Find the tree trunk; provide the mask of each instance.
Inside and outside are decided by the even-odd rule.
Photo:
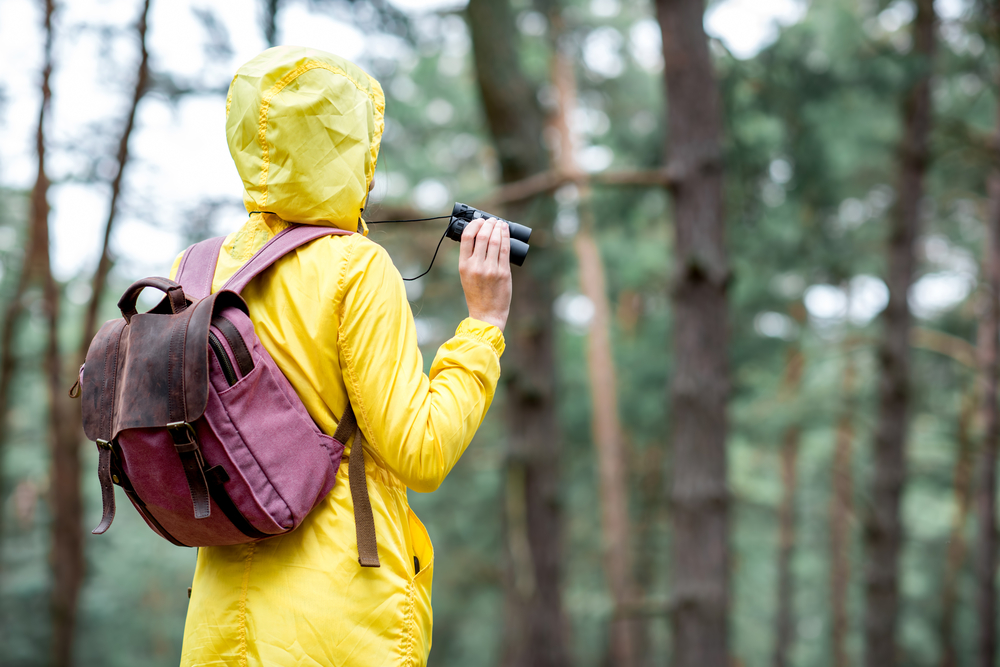
[[[7,425],[7,417],[9,410],[9,391],[15,368],[14,337],[16,326],[23,312],[23,296],[32,271],[31,253],[30,249],[24,255],[17,282],[4,311],[3,329],[0,333],[0,508],[4,505],[6,497],[3,484],[4,476],[4,451],[9,431]],[[0,510],[0,552],[2,552],[3,520],[4,512]],[[2,563],[0,563],[0,571],[2,571]]]
[[[592,431],[597,457],[605,572],[615,605],[615,614],[611,626],[611,659],[615,667],[630,667],[637,663],[637,620],[622,613],[634,597],[630,552],[631,534],[628,509],[627,474],[627,454],[618,414],[616,376],[611,343],[611,318],[599,248],[585,225],[575,239],[583,292],[594,304],[595,312],[590,324],[587,354],[592,406]]]
[[[786,428],[783,439],[781,454],[781,470],[783,493],[779,513],[779,541],[777,575],[778,582],[775,633],[774,667],[787,667],[794,636],[794,586],[792,567],[796,539],[795,518],[797,475],[796,469],[801,435],[801,425],[797,421]],[[800,389],[804,363],[804,358],[797,344],[789,348],[784,381],[783,393],[786,400],[794,400]]]
[[[978,391],[975,385],[963,396],[957,428],[956,441],[957,448],[953,476],[953,486],[955,501],[955,512],[948,543],[942,589],[942,605],[940,625],[941,667],[958,667],[958,648],[955,635],[955,615],[958,607],[959,591],[959,580],[967,549],[965,528],[970,510],[973,455],[971,433],[972,423],[979,401]]]
[[[997,495],[996,482],[997,450],[1000,437],[1000,417],[997,405],[999,361],[998,356],[998,336],[1000,332],[1000,156],[994,154],[995,166],[988,180],[989,205],[986,232],[984,271],[986,279],[987,306],[980,323],[979,339],[982,394],[983,441],[976,471],[976,494],[977,534],[975,563],[977,627],[976,650],[976,667],[993,667],[996,663],[997,640],[996,573],[998,551],[997,547],[996,510]],[[998,133],[1000,133],[1000,116],[998,116]]]
[[[662,32],[667,96],[668,150],[675,229],[673,304],[675,370],[671,386],[672,446],[671,483],[672,635],[673,667],[726,667],[729,663],[728,626],[729,587],[728,498],[726,452],[726,406],[729,394],[727,289],[729,269],[724,246],[723,167],[721,148],[720,102],[703,25],[703,0],[657,0],[657,13]]]
[[[52,523],[51,563],[53,575],[51,596],[52,628],[51,650],[53,664],[57,667],[71,666],[78,599],[84,568],[81,523],[82,514],[79,492],[79,468],[76,428],[65,419],[66,398],[62,378],[62,359],[58,344],[60,291],[52,275],[49,254],[49,207],[47,196],[50,184],[45,169],[45,123],[51,100],[54,0],[44,0],[45,46],[41,88],[42,98],[36,135],[37,173],[31,199],[30,236],[30,250],[24,261],[30,262],[31,282],[41,282],[47,326],[47,342],[44,365],[49,396],[49,435],[51,459],[50,475]]]
[[[928,143],[931,120],[930,80],[934,41],[935,18],[933,0],[918,0],[914,29],[914,56],[920,59],[920,72],[906,98],[903,137],[900,149],[900,174],[897,203],[892,219],[888,244],[888,274],[889,302],[885,311],[879,357],[880,373],[878,409],[874,448],[871,506],[866,518],[865,534],[866,556],[865,663],[867,667],[894,667],[897,663],[896,630],[899,606],[899,556],[902,544],[902,529],[899,504],[905,478],[905,449],[910,398],[910,367],[909,340],[911,321],[907,298],[914,271],[914,242],[918,235],[921,203],[924,196],[924,179],[929,158]]]
[[[845,364],[842,381],[842,406],[837,425],[832,471],[829,524],[830,538],[830,571],[829,575],[832,625],[831,636],[833,667],[847,667],[850,663],[846,647],[849,630],[849,621],[847,605],[850,582],[850,520],[853,510],[853,483],[852,454],[854,435],[854,395],[856,379],[856,367],[851,352],[854,341],[845,342]]]
[[[268,47],[273,47],[277,45],[277,26],[276,21],[280,0],[263,0],[261,22],[264,37]]]
[[[635,467],[633,475],[637,480],[639,503],[639,520],[634,529],[637,545],[634,568],[637,591],[641,592],[641,598],[652,599],[661,573],[662,561],[661,543],[666,516],[666,501],[663,482],[666,447],[653,445],[647,447],[634,463]],[[647,667],[665,662],[666,656],[661,654],[661,637],[658,631],[662,610],[658,615],[649,614],[638,628],[636,653],[639,657],[638,664]]]
[[[148,50],[146,45],[147,21],[151,0],[144,0],[143,8],[136,25],[140,48],[140,59],[130,107],[121,134],[116,158],[118,167],[116,174],[111,184],[111,197],[100,259],[92,283],[92,295],[86,311],[79,355],[79,363],[83,363],[91,341],[96,332],[96,323],[100,302],[112,263],[109,246],[126,168],[130,156],[128,145],[133,128],[138,107],[149,86]]]
[[[504,363],[509,445],[507,494],[506,509],[508,566],[505,587],[504,665],[559,667],[569,664],[564,613],[561,602],[561,507],[559,487],[561,440],[556,420],[553,302],[554,256],[545,243],[551,231],[551,199],[505,208],[505,215],[536,227],[530,262],[514,272],[512,307],[506,330],[507,350]],[[485,117],[496,147],[503,183],[514,182],[545,170],[549,164],[541,141],[544,119],[534,89],[520,69],[512,11],[508,3],[489,0],[470,0],[466,14],[472,39],[474,59]],[[521,508],[511,515],[510,508]]]
[[[80,445],[82,438],[80,402],[68,400],[66,391],[73,382],[64,380],[62,356],[58,348],[59,292],[51,273],[48,260],[47,205],[42,194],[38,199],[38,211],[44,204],[45,220],[35,223],[45,230],[45,269],[43,273],[45,299],[49,320],[49,341],[46,362],[52,416],[51,435],[52,442],[51,481],[53,512],[52,553],[53,577],[53,642],[54,664],[60,667],[71,665],[78,599],[84,572],[82,514]],[[92,294],[86,311],[77,364],[82,363],[96,328],[96,317],[111,265],[109,244],[128,157],[128,143],[134,124],[137,108],[148,87],[148,54],[145,41],[150,0],[145,0],[137,25],[141,55],[131,104],[120,139],[117,156],[118,170],[112,182],[112,192],[101,257],[94,276]],[[42,168],[44,149],[40,135],[39,140],[39,182],[45,177]]]
[[[592,409],[592,436],[597,457],[599,498],[601,510],[602,546],[605,574],[615,608],[610,627],[610,660],[617,667],[632,667],[637,661],[637,621],[633,615],[625,612],[634,596],[630,551],[631,535],[628,508],[627,454],[618,412],[616,372],[611,337],[611,312],[600,251],[593,235],[595,227],[591,205],[591,190],[589,184],[580,183],[578,210],[580,229],[574,240],[579,270],[581,290],[594,306],[594,314],[589,327],[587,350],[587,363]],[[552,119],[552,126],[561,138],[553,157],[558,172],[576,177],[582,174],[575,157],[578,141],[571,128],[570,116],[577,103],[576,83],[572,63],[558,43],[564,30],[557,4],[550,1],[549,15],[553,50],[552,77],[557,96],[559,109]]]

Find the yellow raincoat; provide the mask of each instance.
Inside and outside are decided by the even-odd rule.
[[[413,320],[401,278],[384,249],[361,234],[320,238],[281,259],[242,292],[258,335],[322,429],[332,435],[350,399],[365,439],[367,483],[373,507],[381,568],[362,568],[358,563],[353,507],[348,480],[348,449],[333,490],[293,533],[244,546],[200,548],[184,635],[182,665],[256,666],[423,665],[431,648],[433,549],[424,527],[407,505],[407,488],[426,493],[437,488],[465,450],[493,400],[504,342],[499,328],[468,318],[438,351],[428,376],[424,374]],[[231,84],[227,106],[227,133],[230,150],[243,181],[249,222],[226,239],[215,274],[214,291],[289,221],[356,229],[374,172],[383,125],[384,97],[378,82],[351,63],[325,52],[279,46],[264,52],[241,68]]]

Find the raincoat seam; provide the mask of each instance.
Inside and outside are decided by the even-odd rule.
[[[226,115],[227,121],[230,111],[233,94],[233,84],[237,79],[239,75],[237,74],[232,77],[229,89],[227,94],[226,109]]]
[[[240,642],[239,647],[240,667],[247,667],[248,662],[247,653],[247,625],[246,620],[247,598],[249,579],[253,555],[255,551],[256,543],[251,543],[248,548],[247,554],[245,560],[244,570],[239,607],[239,630]]]
[[[304,72],[316,66],[310,61],[289,72],[270,88],[262,97],[259,117],[258,136],[261,145],[262,157],[261,175],[259,183],[262,193],[261,208],[266,207],[268,198],[267,181],[270,160],[269,151],[266,140],[266,129],[271,100],[285,87]]]
[[[354,368],[353,356],[350,351],[346,349],[346,340],[342,334],[338,332],[338,338],[341,344],[341,350],[344,357],[348,378],[355,394],[358,398],[355,405],[355,410],[356,416],[360,416],[361,420],[367,429],[368,433],[372,433],[371,425],[364,407],[361,401],[361,389]],[[370,437],[366,438],[371,445],[374,451],[381,456],[381,453]],[[355,444],[357,444],[359,439],[355,438]]]
[[[407,585],[407,609],[405,621],[406,623],[406,632],[404,636],[403,649],[404,665],[407,667],[413,666],[415,639],[414,635],[415,621],[415,579],[410,579]]]
[[[374,107],[378,107],[373,93],[365,90],[358,82],[345,71],[337,67],[319,61],[311,60],[304,63],[284,76],[267,91],[262,98],[259,118],[258,137],[261,145],[262,159],[261,174],[259,184],[262,194],[261,207],[267,206],[268,196],[267,179],[269,171],[270,158],[266,138],[266,129],[271,100],[294,80],[306,72],[318,68],[324,69],[334,74],[341,75],[349,81],[363,94],[367,97]],[[227,118],[229,104],[227,100]]]
[[[348,346],[343,327],[340,326],[338,332],[338,347],[343,358],[346,371],[345,387],[348,379],[357,399],[354,404],[356,417],[360,417],[360,421],[364,423],[370,435],[373,431],[364,406],[361,401],[361,390],[354,367],[353,356]],[[357,247],[357,242],[350,249],[344,263],[341,278],[338,285],[338,292],[340,296],[339,311],[339,320],[342,326],[344,320],[343,290],[346,280],[347,268],[353,256],[354,251]],[[381,455],[379,448],[371,437],[366,437],[375,453]],[[359,442],[360,438],[355,438],[355,445]],[[350,396],[348,392],[348,399],[350,402]]]

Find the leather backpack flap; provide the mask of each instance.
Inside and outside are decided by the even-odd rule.
[[[209,330],[213,315],[227,307],[234,306],[246,312],[247,308],[241,297],[232,292],[222,291],[196,302],[178,314],[144,313],[132,317],[123,337],[115,393],[114,435],[131,428],[157,428],[178,422],[192,423],[202,416],[207,405],[209,384]]]
[[[108,322],[100,330],[89,348],[82,383],[82,408],[84,429],[88,439],[110,441],[123,430],[133,428],[159,428],[174,422],[193,422],[202,415],[207,404],[209,380],[209,329],[213,315],[225,308],[234,306],[246,312],[247,308],[241,297],[233,292],[223,291],[196,302],[179,313],[171,314],[160,308],[132,316],[130,322],[120,319]]]
[[[123,318],[106,322],[95,336],[89,348],[81,382],[82,417],[84,430],[88,439],[110,441],[112,428],[113,404],[120,346],[126,324]]]

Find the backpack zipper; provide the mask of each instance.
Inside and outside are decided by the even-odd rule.
[[[224,348],[214,332],[209,331],[209,343],[219,362],[225,377],[229,386],[235,385],[238,380],[237,376],[230,360],[226,354]]]

